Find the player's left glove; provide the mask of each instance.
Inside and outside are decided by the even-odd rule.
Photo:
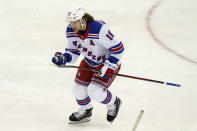
[[[101,71],[98,73],[98,77],[99,76],[102,78],[110,78],[114,75],[116,68],[117,70],[117,65],[113,63],[112,63],[108,60],[105,61],[105,62],[97,67],[97,70]]]
[[[67,53],[62,54],[61,52],[56,52],[53,58],[52,57],[52,62],[57,65],[59,66],[64,65],[66,65],[67,61]]]

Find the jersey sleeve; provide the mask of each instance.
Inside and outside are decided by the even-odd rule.
[[[65,49],[66,53],[68,53],[69,54],[71,58],[69,62],[68,60],[68,63],[73,64],[75,63],[80,55],[80,51],[76,49],[75,43],[76,45],[77,41],[75,38],[75,34],[72,30],[71,27],[70,29],[68,25],[66,32],[67,42],[67,44]]]
[[[118,40],[116,36],[111,32],[109,26],[106,24],[104,24],[101,29],[100,33],[99,34],[99,39],[101,39],[102,43],[102,44],[110,53],[109,59],[108,60],[112,63],[114,63],[118,65],[119,64],[124,52],[124,47],[122,42]]]

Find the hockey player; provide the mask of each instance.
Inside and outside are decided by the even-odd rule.
[[[72,90],[77,102],[80,107],[79,110],[71,114],[69,118],[70,123],[75,123],[89,121],[92,115],[93,106],[91,105],[91,101],[94,100],[103,104],[105,104],[108,110],[107,115],[107,121],[112,122],[116,117],[118,113],[121,103],[121,99],[119,98],[113,93],[108,90],[115,77],[114,73],[118,73],[121,66],[120,61],[124,51],[123,43],[117,39],[113,33],[110,30],[109,26],[104,22],[100,20],[96,20],[81,7],[76,7],[68,11],[66,21],[69,23],[66,30],[66,36],[68,40],[67,46],[64,53],[56,52],[53,58],[52,57],[52,62],[58,66],[66,65],[67,63],[74,64],[81,53],[84,57],[80,64],[80,67],[92,69],[100,70],[100,73],[96,73],[79,69],[76,74],[75,83]]]

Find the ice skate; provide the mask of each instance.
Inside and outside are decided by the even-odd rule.
[[[85,110],[79,109],[79,111],[77,112],[72,113],[69,118],[70,122],[69,120],[69,124],[81,123],[90,121],[91,119],[92,113],[92,109],[94,108],[89,108],[91,109],[87,109]]]
[[[113,106],[113,109],[108,110],[107,115],[107,121],[111,123],[112,123],[117,116],[119,111],[120,105],[121,107],[122,102],[120,98],[116,97],[116,99]]]

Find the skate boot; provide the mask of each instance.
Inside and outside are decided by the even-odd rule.
[[[91,109],[87,109],[85,110],[79,109],[79,111],[72,113],[69,118],[70,122],[69,120],[69,124],[73,124],[78,123],[86,122],[91,120],[92,113],[92,109],[94,108],[89,108]]]
[[[116,98],[116,99],[114,103],[115,104],[111,106],[113,106],[113,108],[108,110],[107,115],[107,121],[112,123],[118,114],[119,109],[122,103],[121,99],[117,97]]]

